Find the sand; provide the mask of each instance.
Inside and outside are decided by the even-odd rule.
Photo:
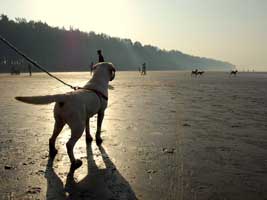
[[[13,97],[23,95],[41,95],[61,93],[71,90],[63,85],[43,74],[34,74],[31,78],[24,74],[18,76],[0,75],[0,109],[1,113],[0,124],[0,199],[7,199],[186,199],[263,199],[267,198],[266,188],[267,184],[267,111],[266,107],[267,93],[267,74],[261,73],[241,73],[236,77],[231,77],[226,73],[221,73],[210,72],[199,78],[191,77],[189,72],[149,72],[147,76],[141,76],[136,72],[118,72],[116,78],[111,84],[115,88],[110,91],[109,104],[103,124],[103,136],[104,142],[102,148],[98,148],[94,142],[90,145],[86,145],[84,135],[75,146],[75,155],[83,160],[83,166],[75,171],[73,177],[69,172],[70,165],[65,146],[70,134],[70,129],[66,126],[58,138],[57,145],[59,152],[52,164],[48,157],[48,141],[53,129],[53,104],[40,106],[30,105],[15,101]],[[74,85],[82,86],[90,77],[90,73],[55,73],[62,79]],[[91,134],[95,133],[96,123],[95,116],[91,121]]]

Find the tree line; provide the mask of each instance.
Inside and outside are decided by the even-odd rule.
[[[116,37],[111,37],[103,33],[97,34],[92,31],[88,33],[72,28],[68,30],[64,28],[52,27],[46,23],[39,21],[28,21],[23,18],[17,18],[14,20],[9,19],[8,16],[2,14],[0,21],[0,34],[28,56],[36,61],[50,71],[80,71],[89,70],[90,63],[97,61],[96,51],[99,49],[103,50],[105,60],[114,63],[119,70],[137,70],[145,61],[149,70],[176,70],[187,69],[189,70],[197,68],[206,69],[216,69],[220,70],[233,68],[233,65],[230,63],[212,59],[188,55],[176,50],[169,51],[150,45],[144,45],[137,41],[133,42],[129,39],[123,39]],[[0,72],[7,72],[13,64],[19,66],[26,68],[27,62],[2,43],[0,43]]]

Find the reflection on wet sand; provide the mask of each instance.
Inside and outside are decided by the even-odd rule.
[[[38,106],[23,104],[14,100],[14,96],[25,96],[55,94],[68,92],[69,88],[41,73],[29,78],[28,76],[12,77],[8,75],[0,76],[0,108],[1,112],[0,123],[0,155],[1,159],[0,166],[0,199],[8,199],[7,196],[13,196],[18,199],[101,199],[111,195],[109,199],[162,199],[175,199],[179,193],[179,170],[178,165],[179,158],[178,153],[170,154],[161,153],[163,148],[169,149],[176,147],[176,115],[175,111],[176,82],[177,74],[172,72],[152,72],[141,78],[134,72],[118,72],[111,88],[108,108],[105,115],[102,132],[106,154],[93,143],[86,153],[85,139],[80,139],[75,146],[75,155],[85,163],[75,171],[74,177],[70,175],[66,186],[67,177],[70,164],[65,145],[70,136],[70,131],[67,125],[58,138],[56,146],[59,151],[54,161],[47,161],[48,151],[48,141],[53,129],[53,104]],[[78,73],[57,73],[57,76],[73,85],[81,86],[88,81],[89,73],[80,72]],[[91,123],[91,133],[95,133],[96,118],[92,118]],[[110,161],[109,156],[117,167]],[[88,170],[86,163],[88,158]]]
[[[103,146],[99,146],[98,148],[100,152],[100,157],[94,157],[93,151],[93,144],[87,144],[87,160],[88,168],[87,174],[81,181],[76,181],[74,175],[74,171],[70,170],[67,176],[67,178],[65,186],[63,182],[55,172],[53,168],[53,160],[49,159],[47,164],[45,176],[47,180],[47,188],[46,199],[73,199],[77,200],[82,199],[99,199],[103,200],[108,199],[130,199],[132,200],[137,199],[134,192],[129,184],[116,168],[116,167],[110,159]],[[100,159],[103,160],[105,167],[99,167],[97,164]]]

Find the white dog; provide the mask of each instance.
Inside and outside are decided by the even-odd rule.
[[[52,95],[42,96],[20,97],[16,97],[17,100],[27,103],[34,104],[47,104],[51,103],[56,102],[54,109],[54,113],[55,123],[53,133],[49,141],[49,154],[52,159],[57,153],[55,146],[55,142],[57,137],[63,128],[65,124],[68,124],[71,130],[71,137],[67,143],[67,150],[71,163],[71,169],[75,170],[82,165],[82,161],[74,158],[73,149],[75,144],[82,135],[85,127],[86,131],[86,141],[91,143],[92,139],[90,133],[89,122],[89,118],[98,113],[97,122],[96,141],[99,146],[103,142],[100,135],[102,122],[104,116],[104,112],[107,106],[108,94],[108,83],[114,79],[115,75],[115,69],[112,63],[102,62],[104,63],[99,63],[94,66],[94,74],[91,80],[87,82],[85,86],[74,91],[63,94]]]

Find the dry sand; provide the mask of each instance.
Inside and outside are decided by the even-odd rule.
[[[60,135],[57,142],[59,153],[52,164],[48,157],[48,140],[53,129],[53,105],[36,106],[21,103],[14,100],[14,96],[25,95],[45,95],[65,92],[69,89],[43,74],[34,74],[31,78],[25,75],[18,76],[0,75],[0,109],[1,113],[0,124],[0,199],[137,199],[212,199],[267,199],[267,131],[267,74],[241,73],[236,77],[230,77],[225,73],[207,73],[203,76],[198,78],[192,78],[188,72],[151,72],[146,76],[140,76],[135,72],[119,72],[111,84],[115,89],[110,91],[110,99],[103,125],[103,134],[104,142],[102,148],[98,148],[94,142],[90,146],[86,146],[84,135],[75,146],[75,155],[83,160],[83,166],[75,171],[74,177],[68,174],[70,165],[65,146],[70,134],[70,130],[66,127]],[[89,73],[56,73],[59,77],[74,85],[83,85],[90,77]],[[95,132],[96,118],[92,118],[91,123],[91,133]]]

